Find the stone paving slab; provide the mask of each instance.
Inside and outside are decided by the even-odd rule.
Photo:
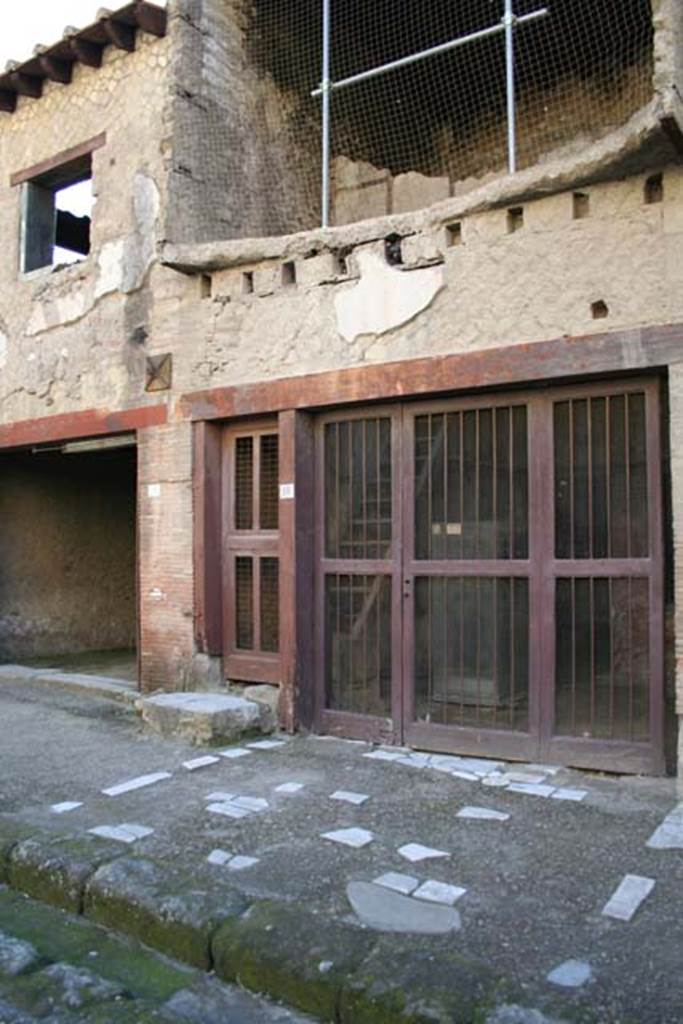
[[[506,1007],[547,1020],[597,1021],[612,1024],[677,1024],[683,995],[680,961],[683,925],[678,909],[683,883],[683,863],[676,849],[652,849],[646,843],[677,803],[671,780],[621,780],[562,770],[548,772],[548,786],[585,791],[582,802],[545,799],[483,784],[493,774],[518,769],[480,759],[471,780],[434,768],[425,759],[370,757],[368,745],[300,737],[189,773],[181,765],[196,753],[190,745],[141,734],[132,718],[101,717],[61,698],[48,709],[60,742],[45,742],[44,692],[34,706],[27,702],[28,685],[14,702],[0,685],[0,711],[8,725],[0,766],[0,872],[28,837],[52,856],[61,843],[80,844],[90,827],[133,821],[153,830],[129,848],[87,837],[102,854],[82,883],[81,901],[86,913],[198,964],[218,963],[216,940],[221,934],[221,973],[240,980],[319,1016],[333,1003],[340,1024],[457,1020],[448,1008],[477,997],[480,1020]],[[449,855],[417,862],[408,869],[421,887],[429,881],[466,890],[456,903],[461,928],[446,935],[387,934],[366,928],[348,898],[348,885],[369,885],[386,874],[407,872],[399,850],[412,843],[426,846]],[[609,920],[600,911],[627,873],[654,879],[657,885],[630,922]],[[268,804],[239,820],[207,813],[207,794],[245,797]],[[591,984],[565,989],[546,980],[554,969],[570,960],[590,964]],[[133,778],[167,770],[171,779],[109,799],[100,791],[122,782],[121,763]],[[349,829],[371,831],[374,841],[360,849],[322,840],[322,834]],[[206,860],[214,849],[259,861],[236,873]],[[462,808],[484,805],[510,817],[502,824],[457,818]],[[369,796],[361,806],[329,799],[338,789]],[[299,953],[299,966],[286,955],[291,933],[310,946]],[[83,804],[67,815],[54,815],[51,805],[69,797]],[[442,986],[441,971],[472,989],[447,993]],[[333,939],[351,958],[343,968],[330,947]],[[294,795],[277,790],[293,780],[304,787]],[[41,759],[25,756],[42,742]],[[78,863],[91,863],[76,844]],[[40,880],[40,857],[34,857],[36,878]],[[79,754],[65,760],[64,748]]]

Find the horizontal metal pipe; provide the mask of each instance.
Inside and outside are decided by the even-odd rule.
[[[330,84],[330,90],[337,90],[378,76],[409,65],[433,56],[445,53],[470,43],[506,32],[506,24],[502,22],[493,26],[411,55],[372,69],[365,71]],[[545,8],[515,18],[515,24],[520,25],[537,20],[550,14],[549,8]],[[311,92],[312,97],[322,96],[323,88],[319,87]]]

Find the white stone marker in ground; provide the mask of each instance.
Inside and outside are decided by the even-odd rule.
[[[400,760],[405,755],[401,753],[381,750],[377,750],[368,753],[364,753],[362,756],[369,759],[382,761],[393,762]]]
[[[242,855],[235,855],[228,863],[228,869],[232,871],[237,871],[244,870],[259,863],[259,858]]]
[[[369,799],[369,795],[343,790],[337,790],[329,797],[331,799],[356,805],[361,805]]]
[[[647,846],[654,849],[683,849],[683,802],[669,813],[647,842]]]
[[[97,836],[129,844],[153,834],[154,829],[139,825],[126,823],[116,826],[101,826],[89,829],[88,832]]]
[[[507,787],[507,791],[547,798],[551,796],[554,791],[555,787],[545,784],[517,783],[512,783]]]
[[[205,799],[206,801],[211,802],[229,803],[235,799],[236,794],[222,791],[217,791],[208,795]]]
[[[233,747],[217,752],[219,756],[226,759],[237,759],[251,755],[251,751],[242,747]]]
[[[271,750],[279,748],[286,745],[286,741],[282,740],[262,740],[247,744],[248,747],[255,750]]]
[[[426,859],[445,858],[450,856],[450,853],[432,848],[416,843],[410,843],[399,848],[398,853],[405,859],[411,862],[419,862]]]
[[[575,960],[568,960],[552,970],[547,976],[547,980],[552,983],[559,986],[569,988],[577,988],[582,986],[592,979],[593,973],[591,966],[586,962]]]
[[[375,879],[373,884],[382,886],[405,895],[409,895],[417,889],[420,884],[418,879],[401,873],[389,872]]]
[[[220,762],[220,758],[216,756],[207,755],[183,762],[182,765],[185,769],[192,772],[218,763]]]
[[[461,819],[484,820],[501,822],[509,820],[510,814],[491,809],[474,806],[465,806],[457,813],[456,817]]]
[[[275,788],[275,791],[286,794],[293,794],[299,792],[304,788],[304,784],[295,782],[289,782],[280,785]]]
[[[256,813],[266,810],[269,806],[268,801],[262,798],[247,796],[238,796],[233,799],[232,803],[236,806]]]
[[[172,773],[164,771],[142,776],[117,784],[101,791],[103,794],[112,797],[117,796],[149,786],[172,777]]]
[[[223,866],[229,862],[233,855],[221,849],[215,849],[208,855],[207,859],[208,863],[218,866]]]
[[[56,814],[64,814],[83,806],[82,802],[70,801],[65,801],[51,805],[51,811]]]
[[[584,800],[587,795],[587,791],[585,790],[570,788],[566,787],[562,787],[555,790],[551,795],[551,799],[554,799],[573,802],[580,802]]]
[[[449,906],[453,906],[458,899],[466,893],[467,889],[431,879],[426,881],[416,890],[412,894],[414,898]]]
[[[235,819],[241,819],[249,816],[250,811],[244,808],[237,806],[230,802],[219,802],[210,804],[207,808],[207,812]]]
[[[373,833],[360,828],[349,828],[325,833],[320,836],[333,842],[355,848],[361,848],[367,845],[373,841],[374,837]]]
[[[602,915],[625,921],[630,921],[644,900],[656,885],[654,880],[646,877],[634,875],[626,875],[613,895],[602,910]]]

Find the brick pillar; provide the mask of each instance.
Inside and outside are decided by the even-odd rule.
[[[195,682],[193,613],[192,448],[192,431],[190,423],[178,423],[140,430],[138,436],[138,525],[140,608],[141,684],[142,691],[194,689]]]

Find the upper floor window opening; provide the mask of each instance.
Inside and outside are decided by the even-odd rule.
[[[45,267],[53,267],[82,260],[89,254],[91,241],[91,220],[94,203],[92,184],[92,156],[90,152],[22,182],[21,272],[27,273]]]

